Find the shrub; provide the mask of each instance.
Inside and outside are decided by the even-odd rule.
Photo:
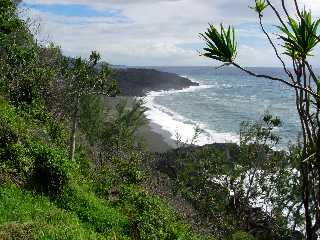
[[[39,192],[47,194],[51,196],[55,196],[61,193],[66,185],[71,175],[72,169],[72,165],[69,161],[67,157],[66,153],[58,149],[51,148],[45,145],[37,145],[33,146],[32,150],[34,154],[35,161],[30,181],[33,188]]]
[[[137,184],[142,182],[145,178],[145,173],[142,168],[142,163],[145,156],[143,152],[134,150],[128,150],[123,152],[119,152],[113,156],[112,155],[109,162],[103,164],[97,168],[93,174],[96,189],[99,194],[106,195],[111,188],[116,187],[122,184]]]
[[[17,133],[5,122],[1,120],[0,121],[0,148],[5,148],[12,144],[16,143],[18,139]]]
[[[115,166],[115,170],[118,172],[119,176],[119,180],[121,180],[121,182],[132,183],[137,183],[141,182],[144,178],[144,174],[141,168],[141,164],[143,160],[143,153],[138,151],[132,151],[127,153],[123,153],[122,156],[117,156],[113,157],[112,161]]]
[[[32,163],[31,159],[27,157],[27,151],[20,142],[18,132],[1,114],[0,119],[0,174],[3,176],[8,176],[1,179],[5,178],[13,180],[13,178],[17,180],[18,178],[23,180],[26,176],[28,171],[31,167]]]
[[[28,128],[32,131],[32,135],[30,134],[25,137],[33,136],[33,137],[45,142],[54,144],[58,146],[65,147],[66,144],[67,134],[64,128],[63,124],[56,120],[53,116],[46,108],[43,104],[34,101],[31,105],[25,104],[20,104],[17,108],[17,113],[23,120],[23,121],[28,123]]]
[[[35,227],[31,224],[11,223],[9,224],[7,224],[0,226],[0,239],[5,240],[31,240],[35,239],[34,228]]]
[[[239,231],[235,233],[232,236],[232,240],[255,240],[255,238],[250,234],[246,232],[242,231]]]
[[[18,107],[14,107],[1,97],[0,99],[0,156],[1,174],[12,175],[8,178],[20,179],[24,182],[27,180],[33,180],[36,185],[36,189],[49,193],[48,191],[58,192],[58,185],[64,184],[65,180],[64,174],[71,165],[66,161],[64,149],[50,148],[49,145],[54,145],[62,147],[65,140],[65,135],[63,127],[57,123],[41,104],[22,105]],[[45,187],[40,185],[50,184],[51,186]],[[33,178],[39,178],[42,182],[35,180]]]
[[[115,204],[119,205],[126,211],[128,216],[130,216],[131,230],[132,236],[136,239],[194,239],[191,231],[187,225],[185,225],[172,209],[165,204],[157,197],[152,196],[138,187],[132,186],[123,186],[120,191],[119,201],[115,202]]]
[[[59,146],[65,146],[66,142],[67,134],[65,130],[61,124],[57,122],[52,119],[49,119],[51,120],[47,122],[46,126],[50,140],[51,141],[55,144]]]
[[[18,141],[18,136],[16,132],[10,127],[10,125],[0,119],[0,156],[1,162],[11,163],[12,164],[15,160],[16,162],[17,154],[17,150],[15,146]]]

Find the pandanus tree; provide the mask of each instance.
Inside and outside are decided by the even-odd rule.
[[[295,94],[296,106],[301,125],[302,139],[301,149],[297,155],[300,180],[301,200],[304,207],[305,231],[306,240],[315,240],[320,234],[320,81],[310,62],[310,58],[315,48],[319,46],[320,38],[318,34],[320,19],[314,20],[310,11],[301,8],[297,0],[291,1],[293,12],[289,11],[288,3],[282,0],[279,8],[271,0],[255,0],[255,4],[252,8],[257,14],[260,27],[274,52],[285,73],[285,77],[259,74],[249,69],[243,67],[236,62],[237,52],[237,44],[235,38],[235,32],[234,28],[230,26],[226,28],[221,24],[219,27],[212,25],[201,35],[207,45],[204,49],[203,56],[216,60],[226,65],[231,65],[255,77],[267,79],[280,82],[290,87]],[[275,40],[266,29],[263,20],[263,13],[266,9],[270,9],[278,23],[277,31],[278,39]],[[281,48],[277,45],[280,40]],[[289,57],[290,61],[284,61]]]
[[[89,60],[79,58],[74,61],[67,60],[64,74],[65,78],[65,82],[66,102],[67,108],[70,112],[71,120],[72,124],[71,128],[70,141],[70,160],[74,160],[75,156],[76,142],[76,136],[78,123],[80,115],[80,104],[81,100],[85,97],[92,96],[115,96],[118,92],[118,88],[116,82],[110,79],[111,71],[108,65],[100,64],[98,67],[98,63],[100,59],[100,56],[97,52],[93,51],[90,56]]]

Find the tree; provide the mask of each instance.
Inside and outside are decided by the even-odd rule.
[[[103,149],[107,152],[112,155],[119,155],[121,152],[130,151],[136,148],[140,145],[139,137],[137,135],[138,129],[147,123],[144,115],[146,108],[142,99],[135,99],[129,103],[127,99],[121,99],[119,103],[115,105],[115,109],[114,116],[108,119],[106,123],[103,131],[102,140]]]
[[[74,62],[67,60],[66,59],[65,78],[66,104],[71,116],[72,122],[70,142],[70,160],[74,160],[75,151],[76,147],[76,136],[78,121],[80,116],[79,112],[81,100],[85,97],[92,96],[115,96],[118,92],[116,81],[110,80],[111,70],[108,65],[102,64],[98,66],[98,63],[100,59],[100,56],[97,52],[93,51],[90,56],[89,60],[85,60],[81,58],[76,59]]]
[[[9,0],[4,0],[0,2],[0,87],[4,96],[6,96],[15,104],[23,102],[24,103],[30,103],[39,97],[40,90],[41,86],[39,76],[44,75],[45,70],[37,68],[38,61],[37,48],[31,33],[28,28],[26,22],[22,20],[18,17],[16,4]]]
[[[237,44],[235,40],[235,32],[234,28],[230,26],[226,28],[221,24],[220,29],[212,25],[201,36],[207,44],[204,50],[203,56],[216,60],[223,63],[223,65],[231,65],[255,77],[267,79],[280,82],[288,86],[294,91],[296,98],[296,106],[301,124],[302,137],[303,135],[301,150],[297,155],[299,162],[298,170],[300,174],[301,181],[301,195],[303,203],[306,233],[306,239],[311,240],[315,240],[319,234],[320,228],[320,118],[320,82],[309,60],[315,47],[319,45],[320,39],[318,33],[320,20],[313,20],[311,11],[302,10],[296,0],[292,2],[296,17],[290,15],[285,0],[281,0],[281,7],[277,8],[270,0],[255,0],[255,5],[251,8],[258,14],[258,18],[261,29],[269,42],[286,75],[286,78],[275,76],[259,74],[243,67],[236,62],[237,52]],[[275,16],[279,23],[278,29],[279,31],[278,35],[284,50],[282,54],[278,48],[277,45],[265,28],[263,22],[263,12],[269,8]],[[291,63],[291,69],[284,60],[284,56],[290,57]]]

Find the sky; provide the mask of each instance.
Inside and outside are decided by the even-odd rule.
[[[204,44],[198,34],[205,31],[209,23],[217,25],[221,23],[233,25],[236,30],[236,37],[238,48],[237,62],[244,66],[280,66],[264,35],[259,28],[256,14],[250,7],[255,0],[24,0],[21,6],[23,17],[29,16],[35,22],[41,24],[36,38],[44,44],[52,42],[61,47],[65,55],[88,57],[92,50],[99,51],[104,61],[114,64],[133,66],[213,66],[220,64],[212,60],[199,56]],[[264,22],[272,37],[280,47],[280,42],[277,41],[275,24],[278,24],[270,9],[264,13]],[[320,0],[297,0],[301,5],[313,11],[315,17],[320,17]],[[320,57],[315,57],[312,61],[314,65],[320,66]],[[294,10],[289,8],[293,1],[287,0],[289,12]],[[315,56],[320,56],[318,48],[315,52]],[[280,0],[273,0],[276,6]]]

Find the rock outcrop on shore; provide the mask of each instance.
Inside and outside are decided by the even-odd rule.
[[[112,78],[117,80],[122,96],[145,96],[147,92],[151,91],[172,90],[172,89],[179,90],[187,87],[200,85],[188,79],[172,73],[162,72],[152,69],[125,68],[127,69],[114,69]]]

